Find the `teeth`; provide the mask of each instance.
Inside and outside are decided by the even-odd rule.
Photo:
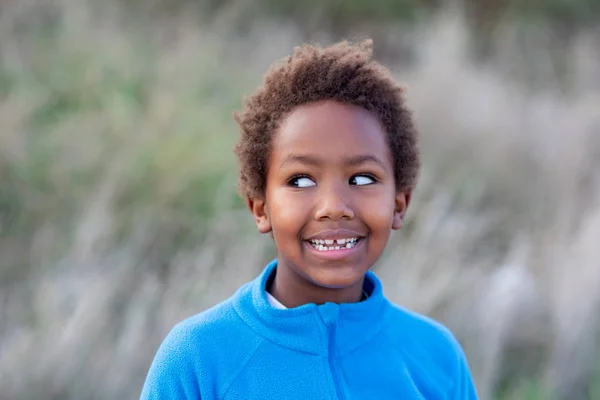
[[[314,244],[326,245],[330,246],[335,244],[338,245],[343,246],[349,243],[355,242],[359,239],[357,238],[346,238],[342,239],[328,239],[324,240],[320,239],[310,241]]]
[[[349,249],[355,246],[359,238],[346,238],[344,239],[339,239],[335,240],[331,239],[327,239],[323,240],[319,239],[309,241],[314,248],[320,251],[329,251],[334,250]]]

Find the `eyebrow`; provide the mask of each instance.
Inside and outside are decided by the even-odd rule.
[[[306,155],[293,154],[289,154],[283,161],[280,166],[281,169],[285,164],[294,163],[298,163],[307,165],[318,166],[325,164],[323,160],[317,157]],[[349,156],[344,159],[344,164],[347,166],[355,166],[372,162],[378,164],[385,169],[385,163],[377,157],[373,155],[367,154],[362,154],[360,155],[355,155]]]

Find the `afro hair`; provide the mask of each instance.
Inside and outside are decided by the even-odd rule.
[[[331,100],[362,107],[375,115],[380,121],[386,133],[393,160],[395,184],[399,191],[409,191],[415,188],[420,166],[420,158],[416,131],[411,113],[404,105],[404,89],[396,83],[390,71],[372,59],[372,40],[365,40],[357,44],[344,41],[328,47],[307,44],[295,48],[293,54],[273,64],[265,75],[263,84],[245,100],[242,110],[233,114],[241,130],[241,136],[235,147],[240,169],[239,180],[239,194],[251,198],[263,197],[265,193],[268,162],[272,139],[283,119],[298,106],[318,101]]]

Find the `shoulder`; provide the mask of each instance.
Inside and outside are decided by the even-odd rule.
[[[459,343],[452,332],[443,324],[429,317],[394,304],[392,304],[391,311],[391,322],[389,332],[392,336],[405,343],[408,341],[414,344],[422,344],[428,347],[444,353],[452,353],[457,351],[460,347]]]
[[[232,297],[206,310],[185,319],[175,325],[169,334],[174,340],[183,341],[190,341],[194,343],[203,342],[209,339],[214,335],[221,335],[242,328],[243,330],[243,322],[235,310]]]
[[[234,296],[217,305],[182,321],[175,325],[163,342],[171,349],[179,348],[178,353],[184,350],[187,355],[193,354],[195,360],[203,360],[203,362],[222,362],[231,356],[238,355],[247,351],[262,341],[248,326],[240,317],[234,306]]]
[[[453,333],[446,326],[435,320],[426,316],[399,306],[392,304],[389,323],[386,332],[388,339],[392,344],[402,355],[408,368],[416,373],[421,373],[439,385],[444,386],[444,392],[451,393],[464,393],[457,398],[455,394],[449,398],[472,399],[477,398],[465,354],[460,344]]]
[[[258,347],[264,341],[252,332],[241,319],[235,310],[232,297],[222,303],[177,323],[170,331],[160,345],[148,372],[143,393],[155,393],[156,397],[148,395],[144,398],[198,398],[200,393],[209,390],[221,390],[230,380],[233,374]]]

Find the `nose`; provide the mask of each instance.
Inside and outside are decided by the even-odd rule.
[[[319,197],[314,219],[321,220],[329,219],[335,221],[342,219],[352,219],[355,217],[354,212],[350,204],[350,197],[346,190],[339,185],[329,185],[326,187],[321,186],[319,193]]]

